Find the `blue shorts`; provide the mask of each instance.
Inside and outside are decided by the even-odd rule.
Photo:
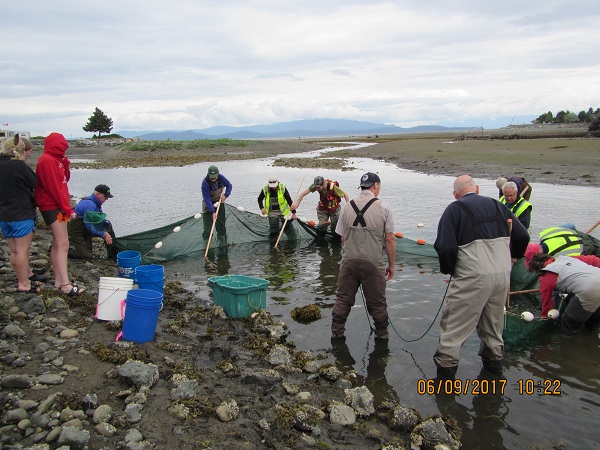
[[[5,238],[21,238],[25,236],[34,231],[35,227],[34,219],[27,219],[23,220],[8,222],[4,222],[0,221],[0,228]]]

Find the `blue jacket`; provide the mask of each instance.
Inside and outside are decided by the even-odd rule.
[[[84,216],[87,211],[98,212],[102,212],[102,204],[93,194],[83,199],[75,206],[74,210],[78,217],[82,220],[84,219]],[[85,226],[88,231],[94,235],[102,237],[104,236],[104,231],[100,232],[93,229],[90,224],[85,223]]]
[[[207,208],[211,213],[215,213],[215,209],[210,194],[211,191],[215,191],[219,189],[224,186],[225,188],[225,196],[229,197],[232,191],[232,185],[223,175],[219,174],[217,180],[213,183],[210,179],[208,175],[203,179],[201,187],[202,197]]]

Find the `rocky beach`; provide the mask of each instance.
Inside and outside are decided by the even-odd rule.
[[[143,449],[157,448],[216,449],[243,448],[387,448],[433,448],[438,444],[458,449],[461,433],[450,418],[425,417],[393,400],[376,405],[368,388],[359,384],[353,372],[337,364],[330,353],[315,354],[296,347],[284,323],[261,311],[247,319],[228,319],[221,308],[185,289],[177,279],[166,279],[164,302],[153,341],[139,344],[116,339],[123,323],[95,319],[99,277],[117,275],[117,263],[101,258],[90,261],[69,260],[70,278],[86,291],[75,298],[63,295],[54,289],[48,258],[51,233],[43,224],[37,231],[31,254],[32,267],[47,268],[48,279],[39,295],[16,292],[16,280],[9,263],[8,247],[3,239],[0,245],[2,287],[0,293],[0,357],[3,363],[0,375],[0,448]]]
[[[95,319],[99,277],[117,277],[116,263],[105,258],[99,245],[96,260],[69,260],[70,276],[86,292],[74,298],[54,290],[49,258],[51,231],[41,222],[31,250],[31,266],[46,269],[48,278],[38,295],[17,293],[6,240],[0,238],[0,360],[0,449],[32,448],[39,449],[149,449],[153,448],[214,449],[295,448],[342,449],[459,448],[461,431],[451,417],[424,416],[392,399],[375,404],[372,394],[356,375],[333,358],[333,350],[317,354],[296,347],[285,323],[263,311],[245,319],[230,319],[206,297],[185,288],[175,274],[166,278],[164,305],[160,313],[154,341],[138,344],[117,339],[123,323]],[[584,136],[541,137],[537,139],[479,138],[453,134],[449,135],[361,137],[346,140],[378,143],[347,155],[377,158],[424,173],[453,175],[468,172],[477,177],[493,179],[502,174],[521,174],[532,182],[599,186],[600,141]],[[332,140],[291,140],[287,141],[246,141],[244,145],[186,149],[124,150],[119,143],[73,142],[67,153],[77,167],[109,167],[191,164],[195,162],[258,158],[330,147]],[[33,167],[41,151],[38,143],[29,162]]]

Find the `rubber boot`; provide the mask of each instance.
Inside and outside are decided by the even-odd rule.
[[[346,319],[336,316],[332,316],[332,326],[331,324],[332,339],[335,339],[344,337]]]
[[[571,336],[576,335],[581,327],[584,323],[583,321],[577,320],[573,318],[565,311],[561,317],[560,326],[560,333],[565,336]]]
[[[592,331],[596,331],[600,330],[600,310],[599,308],[585,323],[585,328]]]
[[[502,375],[503,371],[502,360],[492,360],[484,358],[482,358],[483,368],[488,372],[495,375]]]
[[[439,367],[438,365],[437,370],[437,378],[440,379],[454,379],[456,375],[458,367],[459,366],[443,367]]]

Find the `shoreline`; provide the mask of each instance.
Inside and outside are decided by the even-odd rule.
[[[361,157],[379,159],[405,169],[431,175],[457,176],[466,172],[474,177],[494,180],[500,176],[522,176],[532,183],[540,182],[552,184],[600,187],[600,139],[587,135],[581,126],[550,126],[546,127],[519,126],[470,134],[451,132],[377,136],[357,136],[313,139],[265,140],[236,141],[236,146],[217,145],[204,148],[152,149],[150,142],[146,151],[126,151],[110,142],[73,141],[67,152],[68,157],[77,162],[72,163],[71,168],[102,168],[168,166],[182,166],[205,162],[267,158],[293,153],[300,153],[331,147],[333,143],[362,142],[376,144],[368,147],[352,150],[338,150],[316,158],[278,159],[275,164],[305,168],[338,169],[344,165],[332,158]],[[29,163],[33,168],[41,152],[41,146],[35,146]]]

